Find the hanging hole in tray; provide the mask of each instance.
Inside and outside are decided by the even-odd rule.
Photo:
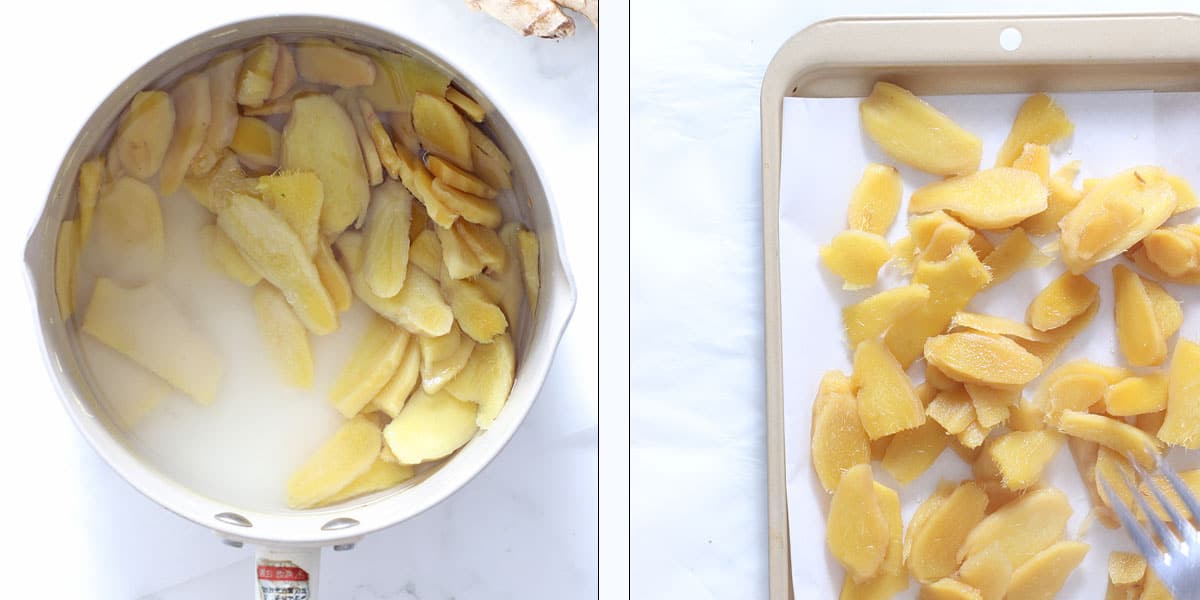
[[[1021,46],[1022,40],[1021,32],[1017,29],[1012,27],[1007,27],[1000,32],[999,40],[1001,48],[1006,51],[1015,51]]]

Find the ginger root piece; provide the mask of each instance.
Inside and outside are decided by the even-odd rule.
[[[222,154],[232,141],[237,126],[238,116],[237,92],[238,78],[243,59],[243,52],[239,50],[232,50],[219,55],[210,62],[206,70],[209,81],[210,104],[210,123],[200,147],[193,157],[189,170],[190,176],[197,177],[209,174],[222,158]]]
[[[952,435],[958,435],[967,429],[976,419],[974,408],[972,401],[963,388],[959,387],[952,390],[945,390],[938,392],[928,405],[925,412],[930,419],[936,422],[948,433]]]
[[[1074,161],[1062,167],[1049,178],[1047,185],[1050,193],[1046,210],[1023,221],[1021,225],[1028,234],[1035,235],[1047,235],[1058,231],[1058,221],[1076,206],[1083,197],[1083,192],[1073,187],[1073,182],[1078,173],[1080,162]]]
[[[1161,452],[1163,444],[1139,429],[1122,421],[1102,415],[1070,410],[1065,410],[1056,422],[1059,430],[1071,436],[1095,442],[1120,454],[1131,453],[1143,466],[1150,467],[1154,465],[1154,453]]]
[[[1106,413],[1115,416],[1131,416],[1157,412],[1166,409],[1168,394],[1168,379],[1165,373],[1155,373],[1150,375],[1130,377],[1113,384],[1106,389],[1103,397]]]
[[[380,428],[366,417],[358,417],[348,421],[337,430],[332,437],[319,447],[289,479],[287,485],[287,502],[289,507],[296,509],[312,507],[333,496],[370,470],[379,456],[382,440]]]
[[[960,567],[956,577],[964,583],[971,586],[979,591],[981,600],[1002,600],[1011,578],[1012,567],[999,544],[993,544],[965,560]]]
[[[963,129],[946,116],[904,88],[885,82],[876,82],[871,94],[860,103],[860,119],[863,129],[886,153],[899,161],[924,171],[939,175],[958,175],[975,172],[978,168],[982,154],[982,140]]]
[[[517,331],[520,320],[523,316],[521,311],[522,297],[528,294],[529,275],[538,275],[529,271],[533,265],[532,261],[525,263],[518,235],[524,229],[519,223],[509,222],[500,227],[499,236],[505,247],[506,267],[504,271],[485,273],[485,277],[477,279],[476,283],[486,288],[490,298],[500,306],[509,324],[512,331]],[[537,297],[535,288],[535,295],[527,298],[530,314],[536,311]],[[521,268],[517,269],[514,263],[519,262],[516,257],[520,257]]]
[[[402,162],[389,135],[369,101],[363,98],[358,98],[357,109],[361,115],[371,141],[382,165],[387,169],[389,176],[394,179],[399,177]]]
[[[901,365],[878,339],[868,339],[859,344],[854,352],[854,369],[852,378],[857,394],[859,412],[863,427],[872,440],[922,425],[925,421],[925,409],[913,385]]]
[[[189,177],[184,180],[184,186],[196,202],[214,214],[221,212],[228,204],[228,197],[232,192],[256,193],[256,180],[246,176],[237,157],[231,152],[226,152],[210,173],[202,177]]]
[[[253,303],[260,332],[266,342],[268,353],[288,385],[304,389],[311,389],[314,376],[314,363],[307,332],[304,326],[278,289],[268,283],[260,283],[254,288]]]
[[[421,149],[419,140],[412,122],[411,112],[407,111],[398,111],[390,113],[388,121],[391,128],[391,132],[396,138],[395,146],[401,147],[407,150],[411,154],[418,157],[421,153]],[[475,156],[473,147],[473,162],[479,163]]]
[[[1072,273],[1080,274],[1099,263],[1125,251],[1144,238],[1171,216],[1177,204],[1176,196],[1162,169],[1157,167],[1136,167],[1121,172],[1096,185],[1060,222],[1060,243],[1062,259]]]
[[[1055,432],[1043,430],[1026,432],[1022,431],[1012,431],[997,438],[985,451],[996,465],[1002,477],[1003,486],[1012,490],[1024,490],[1037,483],[1049,462],[1057,452],[1063,441],[1063,436]]]
[[[497,202],[462,192],[448,185],[442,180],[434,178],[432,182],[431,191],[441,205],[452,213],[468,221],[492,228],[498,228],[502,222],[502,213]]]
[[[1063,274],[1052,282],[1038,294],[1028,307],[1025,318],[1033,328],[1042,331],[1049,331],[1063,326],[1086,311],[1098,300],[1099,288],[1085,276],[1068,273]]]
[[[79,335],[79,341],[82,354],[96,383],[96,390],[104,410],[109,413],[116,425],[128,431],[134,428],[168,396],[172,393],[172,388],[165,380],[90,335]]]
[[[456,88],[452,86],[446,89],[445,95],[445,99],[455,106],[461,112],[474,122],[478,123],[484,120],[486,113],[482,106],[480,105],[471,98]]]
[[[860,464],[852,467],[844,473],[831,499],[826,527],[827,545],[834,558],[845,567],[847,574],[859,583],[875,576],[883,566],[890,540],[889,526],[875,491],[875,485],[869,464]]]
[[[443,252],[435,230],[423,230],[410,244],[409,256],[410,264],[419,268],[429,275],[435,277],[439,275],[442,267]]]
[[[476,405],[459,400],[444,390],[432,396],[419,389],[414,392],[400,412],[384,430],[385,441],[400,463],[413,465],[447,456],[469,442],[478,430],[475,423]]]
[[[1112,269],[1115,291],[1114,311],[1118,343],[1124,357],[1132,366],[1152,366],[1161,364],[1166,358],[1167,346],[1162,329],[1156,321],[1153,303],[1140,277],[1127,267],[1117,264]]]
[[[513,189],[510,174],[512,170],[512,164],[504,153],[483,131],[471,124],[467,124],[471,150],[472,163],[474,164],[473,173],[492,187],[498,189]]]
[[[871,453],[870,442],[861,424],[851,379],[839,371],[834,370],[824,373],[812,406],[812,429],[810,438],[811,456],[813,467],[823,488],[830,494],[836,489],[843,473],[855,465],[869,462]]]
[[[274,171],[279,167],[282,138],[281,133],[264,120],[253,117],[240,117],[230,147],[240,160],[252,173],[269,173]]]
[[[1140,278],[1152,304],[1156,322],[1159,326],[1164,339],[1168,339],[1178,331],[1182,324],[1183,320],[1182,308],[1178,300],[1169,295],[1160,285],[1151,280],[1144,278]]]
[[[1048,266],[1053,260],[1032,243],[1022,229],[1018,226],[984,259],[984,263],[989,269],[992,276],[990,286],[994,286],[1008,279],[1018,271],[1028,268],[1038,268]]]
[[[1180,338],[1176,344],[1168,370],[1168,399],[1165,419],[1157,435],[1158,439],[1170,445],[1181,446],[1190,449],[1200,448],[1200,406],[1195,401],[1200,391],[1200,346],[1193,341]]]
[[[381,390],[370,402],[363,412],[380,411],[394,419],[403,408],[407,400],[416,387],[420,377],[420,351],[419,344],[409,343],[405,348],[400,363],[390,378]]]
[[[322,239],[318,244],[317,253],[314,257],[314,265],[317,270],[319,278],[323,286],[329,294],[338,313],[348,311],[353,301],[353,294],[348,277],[335,257],[329,244]]]
[[[997,316],[961,311],[954,315],[951,321],[950,330],[952,332],[962,329],[978,333],[997,335],[1018,339],[1041,342],[1050,341],[1050,336],[1023,323]]]
[[[381,297],[391,297],[397,295],[404,286],[409,260],[409,234],[412,206],[412,196],[399,182],[389,180],[373,190],[369,217],[364,230],[365,255],[362,270],[364,279],[372,292]]]
[[[470,278],[482,272],[485,265],[468,245],[459,231],[454,228],[439,228],[435,229],[437,239],[442,250],[442,260],[449,277],[458,280]]]
[[[969,332],[959,332],[930,337],[925,344],[924,355],[927,361],[952,378],[965,383],[977,383],[996,386],[1023,385],[1040,375],[1043,366],[1041,360],[1010,339],[1002,336]]]
[[[891,327],[885,336],[886,345],[899,362],[906,368],[922,354],[926,339],[944,332],[955,314],[964,309],[977,292],[987,285],[990,280],[989,272],[969,246],[960,244],[944,261],[931,262],[919,261],[911,283],[926,285],[930,291],[929,301],[905,317],[905,327]]]
[[[842,312],[848,343],[852,349],[865,339],[879,337],[891,327],[927,301],[930,295],[928,287],[921,284],[913,284],[880,292],[860,302],[843,308]]]
[[[1118,585],[1133,584],[1141,581],[1147,572],[1147,564],[1145,558],[1134,552],[1126,552],[1114,551],[1109,554],[1108,568],[1109,578],[1111,582]]]
[[[981,229],[1003,229],[1017,224],[1029,217],[1046,210],[1049,190],[1037,175],[1028,171],[1006,167],[997,167],[932,183],[917,190],[911,196],[908,211],[915,214],[944,210],[962,221],[966,225]]]
[[[424,391],[431,394],[437,393],[464,368],[476,347],[475,342],[462,334],[460,328],[455,325],[446,335],[434,337],[426,336],[418,336],[421,358],[421,384]]]
[[[174,106],[169,95],[162,90],[137,92],[119,122],[112,146],[123,170],[143,181],[151,178],[158,172],[172,138],[176,118]]]
[[[477,177],[457,167],[453,164],[435,155],[430,155],[427,159],[429,169],[435,177],[441,180],[448,186],[468,194],[487,199],[493,199],[498,195],[498,191]]]
[[[514,381],[516,357],[511,337],[506,332],[495,337],[491,343],[476,346],[465,366],[443,389],[459,399],[479,405],[475,423],[482,430],[488,429],[506,403]]]
[[[467,6],[472,9],[486,13],[524,36],[533,36],[550,39],[561,39],[573,35],[575,28],[574,21],[562,11],[559,4],[552,0],[465,0]],[[594,7],[596,0],[582,0],[584,8],[590,1]],[[581,0],[563,0],[566,2],[580,2]]]
[[[1062,588],[1071,572],[1080,564],[1090,548],[1088,544],[1071,541],[1059,541],[1038,553],[1014,570],[1006,593],[1008,597],[1035,600],[1052,600]]]
[[[282,97],[290,91],[297,81],[298,75],[295,59],[291,50],[286,45],[280,45],[276,63],[272,78],[272,85],[267,100],[275,100]]]
[[[820,257],[826,268],[844,280],[843,289],[854,290],[869,287],[875,284],[879,269],[891,258],[891,248],[883,237],[876,234],[853,230],[848,230],[837,234],[828,246],[823,246],[820,250]]]
[[[361,110],[353,96],[348,94],[345,99],[335,95],[342,102],[353,124],[363,158],[369,184],[373,187],[383,182],[383,166],[380,160],[379,152],[369,132]]]
[[[101,185],[106,175],[105,162],[104,157],[98,156],[86,161],[80,166],[77,185],[77,198],[79,206],[79,216],[78,220],[80,247],[85,246],[90,233],[95,207],[99,197]]]
[[[895,167],[872,163],[867,166],[862,175],[851,196],[848,211],[848,228],[886,236],[898,212],[903,192],[903,187],[899,172]]]
[[[419,92],[414,97],[412,112],[413,125],[421,144],[428,152],[442,157],[468,171],[473,171],[470,133],[465,122],[454,106],[442,98]]]
[[[380,315],[414,334],[439,336],[449,332],[455,318],[452,308],[446,301],[436,280],[420,269],[409,269],[406,275],[405,285],[397,295],[385,299],[373,293],[363,277],[361,268],[365,252],[365,247],[362,234],[355,232],[347,232],[338,238],[336,245],[341,255],[341,262],[354,292],[367,306]]]
[[[903,563],[902,539],[903,527],[899,496],[895,491],[875,481],[874,487],[877,501],[888,525],[889,541],[884,561],[875,577],[861,583],[855,582],[853,577],[849,574],[844,577],[840,600],[868,600],[891,597],[895,594],[906,589],[909,584],[909,577]]]
[[[283,131],[280,164],[285,170],[311,170],[319,177],[323,186],[324,200],[320,221],[322,234],[333,239],[363,214],[370,198],[369,184],[353,123],[343,108],[331,96],[318,94],[299,97],[294,101],[291,116]]]
[[[942,501],[919,524],[914,517],[907,534],[912,540],[906,561],[909,571],[919,582],[929,583],[952,575],[961,563],[959,556],[960,547],[969,534],[984,518],[988,500],[986,495],[973,481],[965,481],[955,488],[951,494]]]
[[[325,335],[337,329],[339,321],[332,299],[322,283],[315,265],[300,239],[286,221],[256,198],[235,192],[229,198],[229,205],[217,216],[217,224],[232,241],[246,260],[265,279],[280,289],[307,328],[316,335]]]
[[[380,392],[399,366],[407,345],[412,343],[410,334],[383,318],[375,316],[371,320],[364,334],[330,390],[329,397],[337,410],[346,418],[353,418]]]
[[[172,194],[179,188],[195,157],[207,138],[207,133],[212,121],[212,103],[209,76],[204,71],[185,76],[170,93],[174,108],[175,118],[171,141],[166,150],[160,170],[160,191],[164,196]]]
[[[1065,494],[1054,488],[1043,488],[1031,491],[996,510],[981,521],[967,536],[958,550],[957,559],[966,560],[996,543],[1014,570],[1038,553],[1063,537],[1072,508]]]
[[[979,384],[965,384],[964,388],[973,403],[977,420],[980,426],[986,428],[991,428],[1008,420],[1012,411],[1021,399],[1021,394],[1019,390],[995,388]]]
[[[1034,144],[1049,145],[1073,135],[1074,126],[1060,106],[1049,96],[1043,93],[1038,93],[1029,97],[1022,105],[1019,110],[1009,134],[997,155],[996,166],[1010,166],[1022,152],[1026,144]]]
[[[307,253],[315,259],[321,245],[327,246],[320,235],[319,225],[324,199],[324,188],[318,176],[313,172],[278,172],[258,178],[255,188],[265,204],[275,210],[291,227],[300,239]]]
[[[1046,331],[1053,339],[1048,342],[1037,342],[1018,340],[1018,343],[1031,353],[1041,359],[1044,366],[1052,364],[1057,357],[1092,320],[1098,311],[1100,303],[1097,299],[1084,312],[1060,327]]]
[[[922,588],[919,596],[921,600],[981,600],[982,596],[980,591],[972,586],[957,580],[949,578],[943,578],[926,585]]]
[[[960,445],[968,449],[975,450],[980,448],[986,440],[991,430],[980,425],[977,420],[972,420],[964,430],[954,435]]]
[[[508,329],[508,323],[502,309],[485,292],[479,284],[469,280],[454,280],[447,275],[441,277],[441,285],[455,318],[464,332],[480,344],[490,344],[498,336]]]
[[[455,222],[451,228],[462,243],[485,267],[494,271],[504,271],[509,264],[505,245],[495,230],[460,219]],[[533,286],[531,295],[535,300],[538,283],[537,267],[538,259],[538,246],[536,235],[522,229],[517,234],[518,249],[521,259],[530,264],[533,279],[527,283]],[[532,252],[531,256],[525,257],[528,251]],[[523,275],[529,275],[524,268]]]
[[[104,188],[96,204],[87,245],[82,249],[81,264],[90,272],[106,276],[124,284],[137,285],[150,281],[161,271],[165,256],[164,226],[158,196],[150,186],[132,177],[123,176]]]
[[[1048,185],[1050,180],[1050,154],[1049,147],[1043,144],[1037,144],[1025,143],[1021,153],[1012,163],[1011,167],[1032,172],[1038,175],[1041,180]]]
[[[1147,259],[1169,277],[1184,277],[1200,269],[1200,253],[1197,248],[1195,233],[1182,228],[1167,227],[1152,231],[1142,242]]]
[[[257,285],[262,279],[261,275],[248,263],[234,244],[224,232],[214,224],[208,224],[201,228],[201,240],[210,263],[232,279],[249,287]]]
[[[270,95],[274,86],[274,73],[279,57],[279,45],[272,37],[264,37],[260,42],[246,52],[238,78],[237,97],[238,104],[251,107],[260,107]]]
[[[101,277],[96,282],[83,321],[82,330],[164,379],[173,387],[185,393],[201,404],[212,403],[220,384],[224,369],[220,355],[215,347],[167,293],[155,283],[135,288],[124,288],[113,280]]]
[[[349,483],[346,487],[329,497],[319,502],[315,506],[328,506],[340,502],[390,488],[410,479],[414,476],[415,472],[412,466],[390,463],[379,457],[368,470]]]
[[[295,44],[294,57],[296,70],[301,77],[309,82],[347,88],[366,86],[373,84],[377,75],[375,65],[370,58],[342,47],[329,40],[318,38],[305,38]]]
[[[915,428],[898,432],[892,436],[881,460],[881,466],[901,484],[907,484],[921,475],[934,463],[948,445],[949,439],[941,425],[930,418],[923,424]]]
[[[80,229],[78,220],[65,220],[60,224],[56,241],[55,261],[54,265],[55,281],[55,290],[59,311],[60,320],[68,320],[75,311],[75,301],[76,283],[80,251]]]

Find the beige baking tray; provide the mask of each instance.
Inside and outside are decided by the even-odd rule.
[[[1188,14],[1130,14],[1114,15],[849,18],[821,21],[792,36],[777,52],[764,75],[761,98],[767,401],[769,564],[770,599],[785,600],[793,598],[785,487],[784,428],[779,249],[779,208],[782,106],[784,97],[863,97],[879,78],[897,83],[920,95],[974,93],[1100,91],[1123,90],[1200,91],[1200,16]],[[1006,51],[1000,44],[1001,32],[1011,27],[1020,33],[1020,47]]]

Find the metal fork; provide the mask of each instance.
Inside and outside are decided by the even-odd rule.
[[[1120,500],[1105,477],[1100,480],[1121,523],[1130,534],[1148,564],[1176,599],[1190,599],[1200,597],[1200,535],[1195,526],[1176,509],[1156,483],[1132,455],[1126,456],[1140,478],[1149,483],[1149,488],[1175,527],[1175,532],[1160,519],[1140,492],[1123,471],[1119,471],[1122,481],[1146,517],[1151,533],[1142,528],[1128,507]],[[1180,498],[1195,522],[1200,523],[1200,503],[1177,474],[1157,452],[1151,452],[1155,457],[1157,470],[1162,473]]]

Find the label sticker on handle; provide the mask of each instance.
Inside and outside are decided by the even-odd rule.
[[[257,577],[260,593],[259,600],[307,600],[311,599],[308,573],[291,561],[260,560],[257,566]]]

